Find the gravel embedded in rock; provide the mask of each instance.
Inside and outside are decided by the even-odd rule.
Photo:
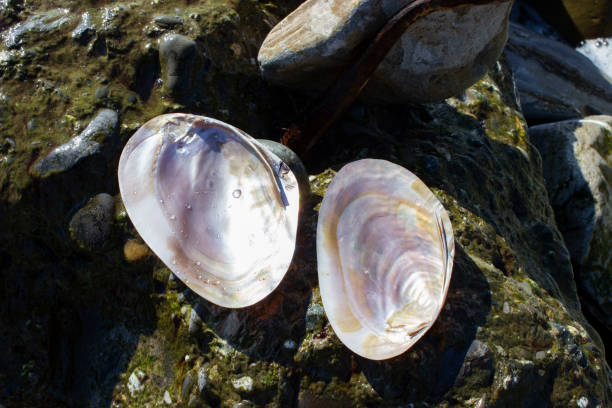
[[[76,242],[79,247],[92,251],[100,249],[106,246],[111,233],[111,228],[114,212],[115,203],[113,197],[105,193],[101,193],[90,199],[85,206],[76,212],[69,222],[69,230],[71,238]]]
[[[172,28],[179,25],[183,24],[184,20],[184,19],[178,16],[168,15],[161,15],[163,16],[158,16],[154,18],[154,22],[159,26],[165,28]]]
[[[201,393],[203,392],[207,384],[207,365],[204,365],[198,369],[197,379],[197,383],[198,389]]]
[[[128,379],[128,383],[127,385],[129,393],[133,397],[140,391],[144,390],[144,384],[141,382],[145,375],[141,370],[134,370]]]
[[[108,97],[109,93],[109,89],[107,86],[104,86],[97,88],[94,93],[94,97],[97,99],[104,99]]]

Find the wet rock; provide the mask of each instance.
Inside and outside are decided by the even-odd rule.
[[[608,38],[600,38],[583,41],[577,49],[577,51],[584,55],[611,80],[612,78],[612,37]]]
[[[307,172],[305,167],[299,156],[288,147],[277,142],[265,139],[257,139],[257,141],[282,160],[291,170],[297,179],[300,191],[300,200],[302,205],[307,202],[310,196],[310,185]]]
[[[104,86],[97,88],[94,93],[94,97],[97,99],[103,99],[107,98],[109,94],[109,90],[108,86]]]
[[[31,173],[36,177],[44,178],[59,173],[65,172],[69,170],[81,161],[92,156],[102,154],[103,148],[112,143],[112,139],[116,136],[119,123],[119,118],[117,112],[107,109],[100,112],[79,135],[55,149],[33,166]]]
[[[154,23],[160,27],[165,28],[172,28],[183,24],[184,20],[184,19],[178,16],[168,15],[161,15],[163,16],[158,16],[153,19]]]
[[[96,27],[89,12],[84,12],[81,17],[81,20],[78,26],[73,30],[72,34],[72,38],[81,44],[85,44],[89,42],[89,41],[95,33]]]
[[[540,123],[587,116],[591,114],[612,113],[612,84],[590,60],[569,46],[546,38],[515,24],[511,24],[506,52],[516,77],[521,103],[525,116],[530,123]]]
[[[2,34],[4,45],[8,48],[16,48],[20,46],[25,39],[42,34],[47,34],[57,29],[67,23],[71,21],[73,17],[70,13],[68,9],[57,8],[44,12],[37,13],[31,16],[25,21],[17,24],[11,27]]]
[[[84,207],[78,210],[70,220],[68,229],[72,240],[81,248],[91,251],[100,250],[106,246],[110,237],[115,205],[113,197],[105,193],[101,193],[90,199]]]
[[[506,40],[507,20],[512,2],[493,4],[438,11],[418,20],[409,27],[401,38],[392,48],[375,72],[364,90],[364,97],[383,102],[419,102],[440,100],[460,93],[484,75],[488,67],[498,59]],[[336,77],[340,68],[351,60],[355,48],[363,41],[372,37],[396,13],[408,2],[396,1],[379,2],[364,0],[358,2],[309,0],[304,3],[274,28],[265,39],[259,52],[258,59],[264,78],[272,82],[295,88],[309,91],[325,89]]]
[[[534,126],[529,129],[530,138],[541,154],[546,185],[557,222],[570,252],[576,275],[577,285],[582,291],[583,305],[612,331],[612,253],[609,248],[612,241],[612,116],[592,116],[581,120],[574,120]]]
[[[197,68],[198,62],[198,50],[195,41],[182,35],[171,33],[163,36],[159,42],[159,51],[160,63],[164,79],[164,87],[169,94],[176,97],[181,96],[185,96],[191,92],[193,77]]]

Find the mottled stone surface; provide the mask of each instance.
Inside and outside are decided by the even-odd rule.
[[[505,50],[516,76],[523,111],[528,121],[538,123],[581,117],[590,114],[612,114],[612,84],[589,59],[569,46],[542,36],[520,26],[512,23],[510,27],[508,43]]]
[[[612,332],[612,145],[612,116],[592,116],[581,120],[573,120],[536,126],[529,128],[530,138],[542,155],[543,171],[551,203],[555,212],[555,217],[570,252],[575,267],[578,287],[584,292],[582,304]]]
[[[111,232],[111,227],[114,215],[115,205],[113,197],[106,193],[102,193],[93,197],[87,202],[85,206],[78,210],[71,219],[68,227],[71,237],[79,247],[90,251],[103,250],[108,243]]]
[[[381,102],[418,102],[439,100],[460,93],[484,75],[488,67],[498,59],[506,40],[507,22],[511,2],[479,6],[470,6],[433,13],[416,21],[392,48],[374,74],[364,91],[364,97]],[[308,91],[324,89],[332,83],[344,66],[352,60],[358,47],[366,46],[369,39],[378,32],[393,15],[408,3],[404,0],[384,1],[365,0],[352,2],[337,0],[333,1],[309,0],[279,23],[267,36],[259,52],[258,59],[264,77],[272,82]]]

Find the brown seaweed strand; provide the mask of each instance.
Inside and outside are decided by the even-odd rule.
[[[409,26],[417,20],[431,13],[464,6],[504,3],[512,0],[415,0],[401,9],[379,32],[362,54],[346,69],[340,77],[324,94],[321,100],[303,114],[299,124],[293,124],[283,133],[281,142],[291,148],[301,157],[305,159],[312,148],[335,121],[358,96],[380,63]]]

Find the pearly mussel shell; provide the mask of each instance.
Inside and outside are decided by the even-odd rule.
[[[454,241],[450,219],[441,204],[421,180],[404,168],[383,160],[364,159],[348,164],[339,171],[328,188],[320,208],[317,229],[317,249],[319,282],[322,301],[331,325],[341,341],[350,349],[361,356],[375,360],[387,359],[399,355],[409,348],[433,325],[443,306],[450,282],[454,252]]]
[[[199,295],[216,304],[227,307],[244,307],[258,302],[277,287],[290,265],[295,246],[299,205],[299,189],[294,175],[284,163],[241,130],[220,121],[205,117],[178,113],[159,116],[146,123],[129,140],[121,155],[118,172],[121,195],[128,214],[138,232],[153,251],[184,283]]]

